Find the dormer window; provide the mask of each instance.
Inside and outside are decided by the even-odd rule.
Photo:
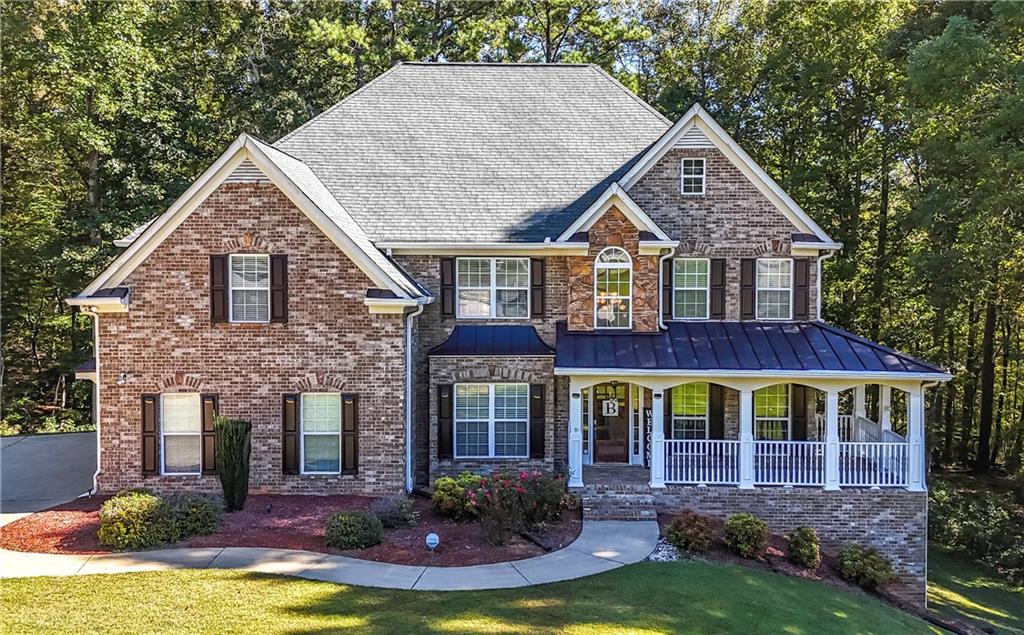
[[[705,194],[706,171],[705,158],[683,158],[681,168],[681,194],[691,196],[701,196]]]
[[[793,260],[786,258],[762,258],[757,260],[756,267],[756,315],[758,319],[791,319],[792,311],[792,270]]]
[[[632,263],[630,257],[623,249],[616,247],[608,247],[598,254],[595,263],[595,328],[630,328],[631,322]]]

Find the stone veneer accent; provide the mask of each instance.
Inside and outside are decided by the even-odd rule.
[[[614,205],[588,230],[589,252],[587,256],[569,256],[569,282],[568,329],[575,331],[594,331],[594,267],[596,255],[609,246],[622,247],[632,259],[632,331],[637,332],[656,332],[659,327],[659,256],[640,256],[639,251],[639,230]]]
[[[99,485],[103,493],[140,485],[164,492],[179,490],[219,491],[217,476],[143,476],[141,469],[141,394],[173,391],[200,392],[218,394],[220,414],[253,422],[251,486],[254,492],[291,493],[380,493],[404,491],[404,320],[401,316],[370,314],[362,302],[367,288],[376,286],[274,186],[266,184],[222,184],[126,280],[133,298],[127,314],[104,314],[99,317],[100,431],[102,448]],[[305,391],[341,391],[359,395],[358,475],[284,475],[281,470],[282,394]],[[289,276],[288,322],[283,324],[211,324],[209,302],[209,255],[230,253],[288,254]],[[115,383],[121,371],[128,374],[125,385]]]
[[[846,488],[839,491],[828,491],[818,488],[787,488],[765,487],[748,490],[721,486],[707,487],[670,485],[662,490],[650,490],[660,511],[672,513],[685,508],[724,519],[735,513],[748,512],[764,520],[775,534],[789,532],[801,526],[809,526],[817,530],[824,546],[834,550],[851,543],[874,547],[891,559],[900,577],[900,582],[891,589],[902,599],[923,606],[926,597],[927,537],[927,511],[928,497],[926,492],[912,492],[901,489],[866,489]]]

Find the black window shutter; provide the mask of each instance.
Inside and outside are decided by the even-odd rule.
[[[202,473],[211,474],[216,474],[215,437],[214,423],[218,410],[218,401],[216,395],[208,394],[202,394],[201,399],[202,441]]]
[[[545,259],[534,258],[530,260],[530,292],[531,316],[537,318],[542,318],[545,314]]]
[[[347,474],[355,474],[358,470],[358,411],[356,395],[342,395],[342,420],[341,424],[342,436],[342,473]]]
[[[673,438],[673,427],[672,423],[673,419],[672,403],[672,389],[666,389],[663,393],[663,424],[664,438],[669,439]]]
[[[270,322],[286,323],[288,319],[288,255],[270,255]]]
[[[455,316],[455,258],[443,258],[440,260],[441,274],[441,312],[442,316]]]
[[[724,394],[722,385],[712,384],[708,384],[709,418],[709,423],[708,438],[720,440],[724,438]]]
[[[798,440],[802,441],[807,439],[808,423],[807,400],[806,386],[795,384],[791,384],[791,398],[792,426],[792,440]]]
[[[710,261],[710,304],[709,319],[725,319],[726,264],[726,260],[721,258],[717,258]]]
[[[529,458],[543,459],[545,455],[545,386],[541,384],[530,384],[529,418]]]
[[[437,455],[438,459],[451,459],[453,455],[453,384],[442,384],[437,386],[438,412],[438,438]]]
[[[227,322],[229,317],[228,304],[228,256],[222,255],[210,255],[210,300],[211,322]]]
[[[809,303],[809,260],[806,258],[796,258],[793,263],[794,272],[793,285],[794,319],[799,320],[810,320]]]
[[[158,407],[159,395],[145,393],[142,397],[142,428],[141,432],[142,470],[143,475],[156,475],[159,471],[158,458],[159,454],[158,447]]]
[[[283,399],[282,426],[282,473],[287,474],[299,474],[298,423],[298,411],[300,394],[284,394]]]
[[[673,259],[667,259],[662,264],[662,287],[661,300],[662,318],[667,320],[672,318],[674,314],[673,303],[674,305],[673,290]]]
[[[756,259],[750,258],[741,259],[740,300],[740,319],[745,320],[751,320],[755,318],[755,281]]]

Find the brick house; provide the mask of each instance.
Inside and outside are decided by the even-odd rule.
[[[159,490],[218,490],[211,424],[216,413],[253,422],[252,489],[288,493],[400,492],[465,469],[565,468],[590,517],[646,517],[658,506],[693,508],[723,515],[746,509],[764,516],[776,531],[813,525],[827,542],[871,543],[891,556],[904,576],[907,598],[923,600],[927,511],[923,397],[926,386],[950,379],[945,370],[824,323],[819,308],[821,262],[840,248],[699,105],[671,123],[594,65],[404,64],[395,68],[271,145],[242,134],[164,214],[117,242],[125,251],[80,294],[68,300],[94,315],[94,356],[78,372],[95,385],[99,446],[98,491],[144,485]]]

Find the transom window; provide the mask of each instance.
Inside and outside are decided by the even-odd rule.
[[[230,255],[230,320],[234,322],[270,322],[270,288],[269,255]]]
[[[674,318],[691,319],[707,319],[709,312],[709,260],[704,258],[681,258],[673,260],[673,289],[674,305],[673,314]]]
[[[681,175],[681,191],[683,195],[701,195],[705,194],[705,183],[706,179],[705,166],[705,159],[701,158],[682,158]]]
[[[674,387],[671,391],[672,400],[672,439],[706,439],[708,424],[708,383],[692,383]]]
[[[320,473],[335,474],[340,472],[340,463],[342,438],[341,431],[342,412],[341,395],[337,393],[303,393],[300,397],[300,427],[302,440],[301,447],[301,464],[303,473]]]
[[[754,392],[754,435],[756,440],[788,440],[790,435],[790,400],[789,385],[781,384],[764,388]]]
[[[631,324],[631,278],[632,268],[630,256],[622,249],[617,247],[609,247],[598,254],[595,264],[595,328],[629,328]]]
[[[757,319],[791,319],[792,279],[792,260],[781,258],[763,258],[757,260],[757,273],[756,277],[757,297]]]
[[[457,258],[457,278],[458,318],[527,318],[529,314],[530,262],[528,258]]]
[[[199,393],[166,393],[161,395],[160,415],[161,419],[162,474],[201,474],[201,449],[202,416],[201,399]]]
[[[455,454],[457,458],[471,458],[508,457],[525,458],[528,454],[529,384],[456,384],[455,389],[454,414],[455,440]]]

